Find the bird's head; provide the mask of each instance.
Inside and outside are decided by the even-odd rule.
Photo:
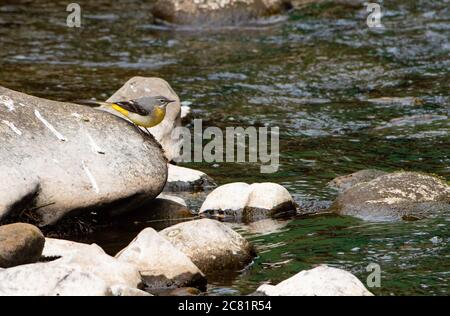
[[[164,108],[169,104],[175,102],[175,100],[172,100],[167,98],[163,96],[155,96],[157,97],[153,97],[154,101],[154,105]]]

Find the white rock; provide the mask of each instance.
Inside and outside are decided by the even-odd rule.
[[[208,187],[215,185],[213,181],[203,172],[183,167],[168,164],[168,177],[165,189],[165,191],[187,191],[202,190]]]
[[[57,264],[53,262],[48,263],[39,263],[20,266],[0,271],[0,296],[107,296],[111,295],[111,290],[105,281],[92,273],[80,270],[71,266]]]
[[[98,246],[94,244],[90,245],[55,239],[51,239],[47,238],[44,249],[43,255],[47,257],[62,257],[52,262],[53,263],[72,267],[95,275],[105,281],[108,286],[118,285],[122,285],[133,288],[138,288],[142,282],[138,269],[135,265],[120,261],[108,255]]]
[[[339,269],[330,267],[323,265],[310,270],[303,271],[275,286],[266,284],[259,287],[257,291],[269,296],[372,296],[373,294],[369,292],[361,282],[352,274],[346,271]]]
[[[202,288],[206,288],[206,280],[203,274],[185,254],[176,248],[166,239],[161,236],[152,228],[147,228],[140,233],[126,248],[115,256],[119,261],[128,263],[137,266],[147,286],[153,288],[160,288],[176,286],[177,287],[186,287],[197,286]]]
[[[235,212],[241,212],[248,204],[249,198],[251,191],[251,187],[246,183],[238,182],[236,183],[231,183],[220,186],[212,191],[207,197],[200,209],[200,213],[212,210]]]
[[[248,201],[246,207],[264,209],[268,210],[272,210],[276,208],[285,203],[295,205],[292,197],[286,188],[278,184],[272,183],[255,183],[250,186],[250,193]]]
[[[45,238],[45,243],[42,255],[44,257],[54,258],[55,257],[66,257],[77,253],[81,251],[89,251],[93,248],[100,248],[99,252],[103,252],[100,247],[94,244],[92,245],[65,240],[59,239],[49,238]]]
[[[157,198],[158,199],[163,199],[175,202],[184,206],[187,207],[187,205],[186,201],[182,198],[177,196],[165,194],[161,193]]]
[[[239,182],[237,183],[232,183],[221,186],[212,191],[207,197],[200,209],[200,214],[205,213],[213,215],[224,215],[251,220],[255,220],[262,215],[275,215],[281,213],[290,212],[294,213],[296,209],[294,200],[288,191],[281,185],[273,183],[256,183],[251,185]]]
[[[188,256],[197,267],[206,274],[226,270],[237,270],[241,269],[251,262],[255,252],[251,244],[246,241],[243,237],[227,226],[217,221],[208,219],[202,219],[182,223],[172,226],[161,231],[160,234],[167,239],[178,249]]]
[[[191,113],[191,109],[190,106],[186,105],[182,105],[181,108],[181,117],[182,119],[186,117]]]
[[[131,296],[135,297],[140,296],[153,296],[153,295],[149,293],[138,289],[126,287],[120,285],[116,285],[111,287],[111,291],[113,296]]]

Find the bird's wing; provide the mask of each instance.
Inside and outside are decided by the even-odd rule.
[[[112,103],[130,112],[135,113],[142,116],[146,116],[150,114],[147,110],[142,107],[138,102],[134,100],[129,100],[131,101],[124,101],[116,102]]]

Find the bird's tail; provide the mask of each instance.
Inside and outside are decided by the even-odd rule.
[[[83,105],[93,107],[105,107],[109,108],[113,105],[111,103],[99,101],[93,100],[77,100],[73,102],[80,105]]]

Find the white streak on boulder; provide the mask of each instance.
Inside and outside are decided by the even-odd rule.
[[[9,96],[2,95],[1,97],[0,95],[0,105],[4,105],[9,111],[13,111],[15,109],[14,102]]]
[[[55,135],[60,141],[67,141],[67,138],[66,138],[53,127],[40,113],[38,110],[35,110],[34,112],[36,117]]]
[[[95,178],[89,169],[86,165],[85,161],[82,161],[82,166],[85,172],[91,183],[93,189],[97,194],[101,191],[100,190],[98,186],[97,182]]]
[[[13,132],[20,136],[22,135],[22,131],[15,126],[14,123],[10,122],[6,120],[2,120],[2,123],[9,127]]]

